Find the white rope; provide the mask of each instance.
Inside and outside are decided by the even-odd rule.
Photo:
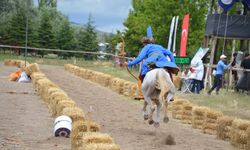
[[[109,53],[100,53],[96,52],[82,51],[67,50],[55,49],[49,49],[41,48],[27,47],[28,51],[29,50],[42,51],[46,51],[61,52],[76,53],[88,54],[101,55],[113,56],[115,57],[122,58],[131,59],[128,57],[119,56]],[[0,45],[0,47],[7,48],[14,48],[25,49],[26,47],[16,46],[4,45]]]

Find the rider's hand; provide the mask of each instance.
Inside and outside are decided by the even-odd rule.
[[[124,65],[127,66],[128,66],[128,62],[124,62]]]

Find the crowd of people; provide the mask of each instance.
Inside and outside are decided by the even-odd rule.
[[[250,71],[249,73],[250,65],[250,54],[246,54],[244,60],[242,61],[240,66],[243,71],[244,72],[242,76],[238,79],[237,71],[234,69],[237,68],[236,63],[236,59],[237,53],[235,53],[233,59],[234,57],[233,61],[228,64],[226,64],[226,60],[227,56],[224,55],[224,54],[220,56],[220,59],[216,65],[216,67],[213,72],[214,77],[214,81],[212,86],[207,93],[209,96],[215,90],[217,95],[218,95],[223,83],[224,75],[225,70],[230,69],[232,69],[232,73],[234,81],[234,85],[235,91],[239,92],[240,91],[244,91],[248,92],[249,95],[250,93]],[[200,92],[204,87],[204,66],[202,60],[201,60],[194,64],[193,64],[189,67],[188,67],[183,71],[181,76],[182,80],[180,91],[181,90],[185,92],[190,92],[199,94]]]

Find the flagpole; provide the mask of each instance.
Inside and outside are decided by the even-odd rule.
[[[175,57],[176,55],[176,37],[178,25],[178,22],[179,16],[177,16],[175,22],[175,27],[174,36],[173,49],[173,53]]]

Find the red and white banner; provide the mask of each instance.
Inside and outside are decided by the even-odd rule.
[[[181,43],[180,48],[180,56],[182,57],[186,57],[186,48],[188,36],[188,32],[189,20],[189,14],[185,15],[185,16],[183,20],[182,29]]]

